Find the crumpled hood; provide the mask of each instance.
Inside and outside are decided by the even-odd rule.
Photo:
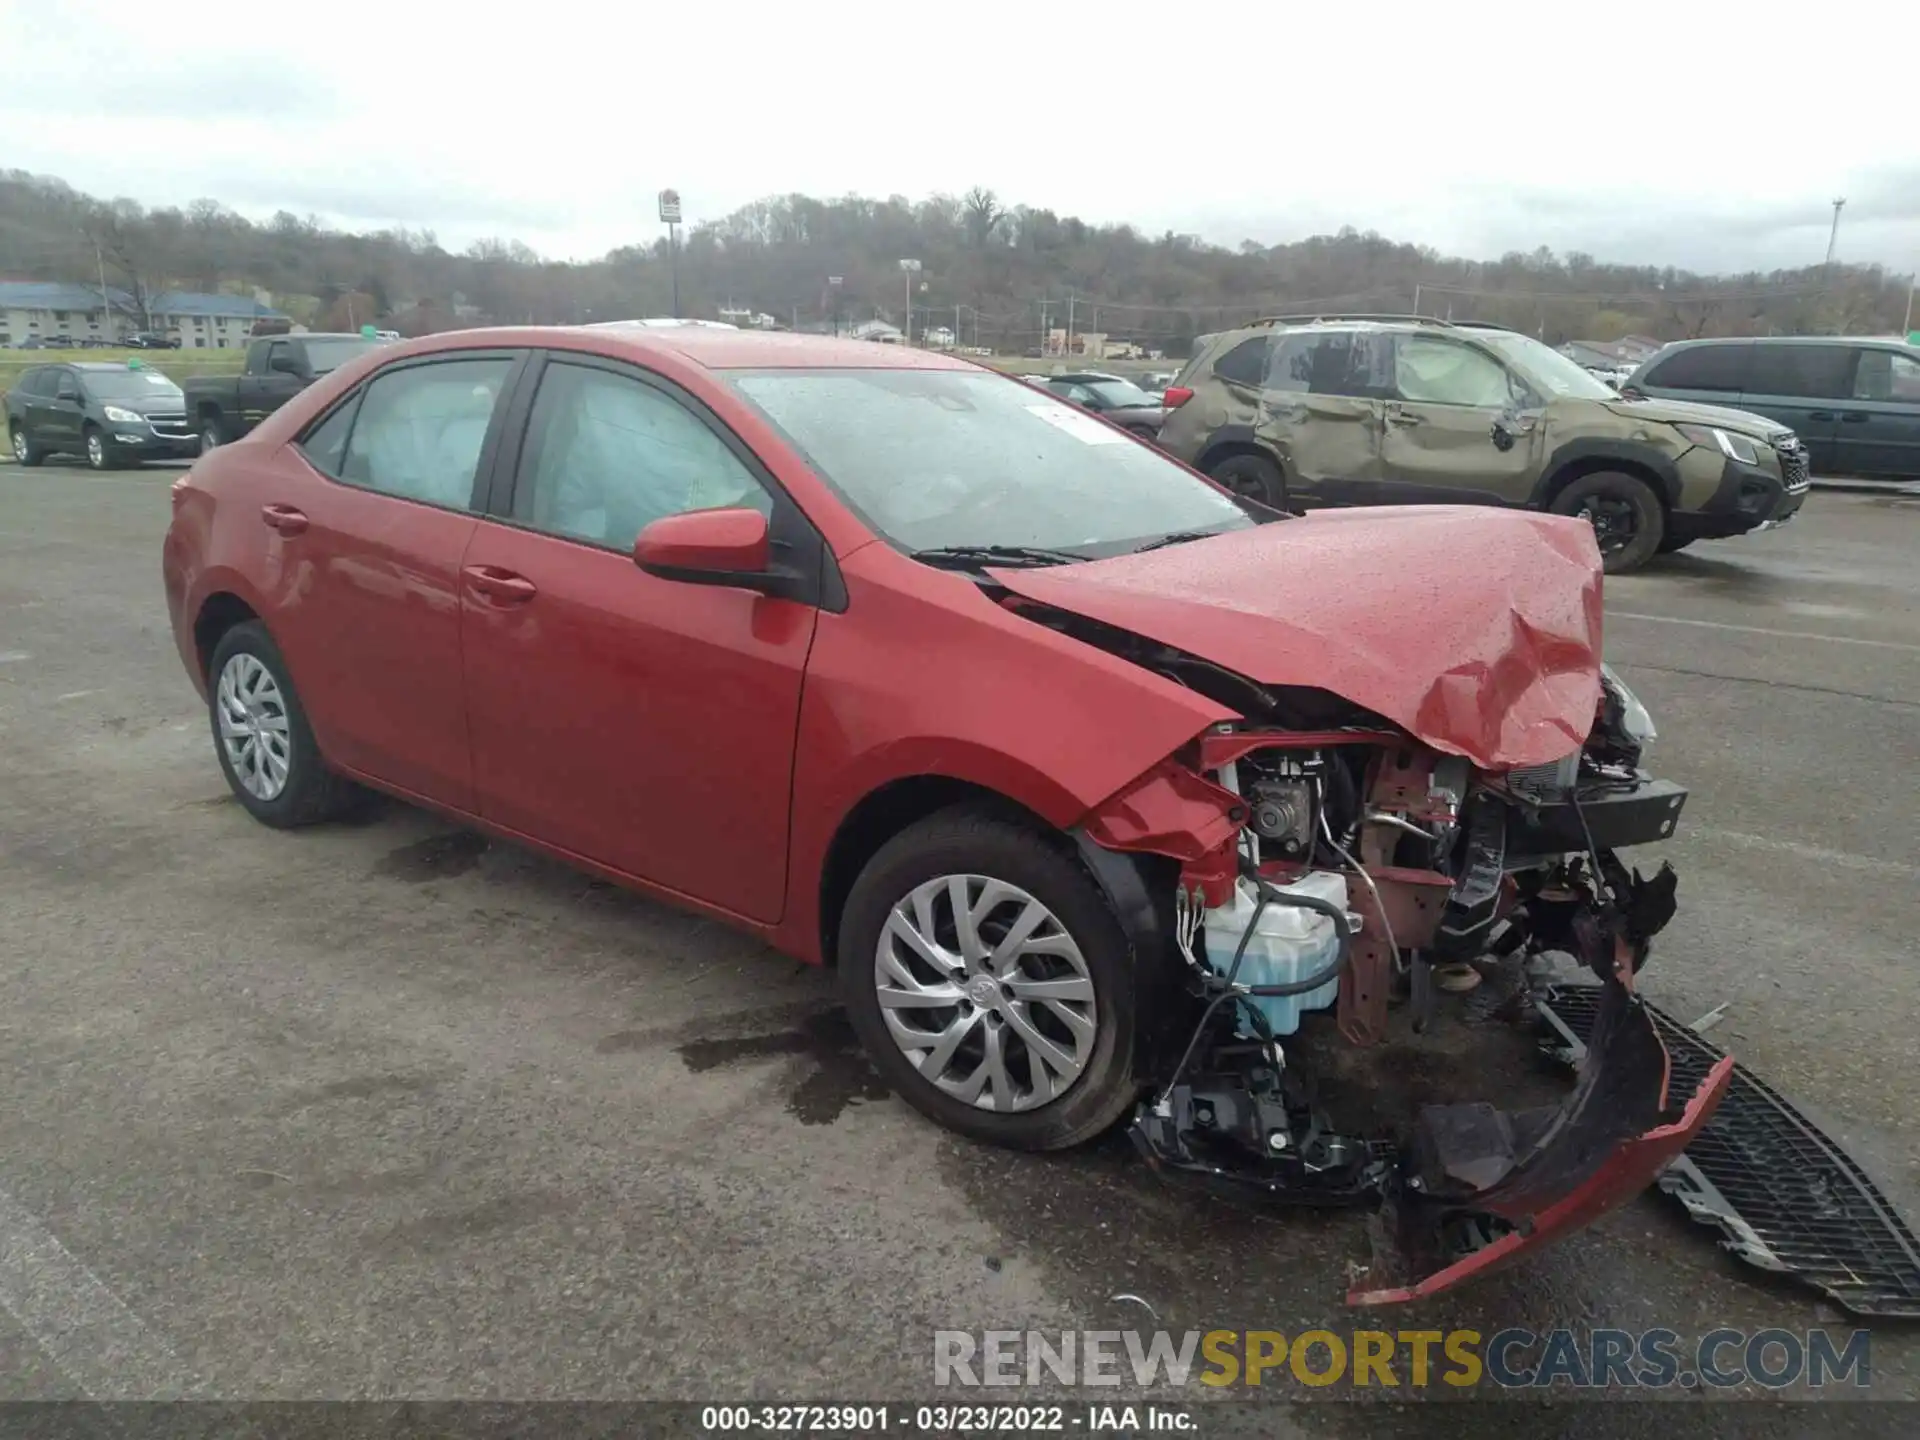
[[[1527,512],[1460,506],[1405,506],[1327,511],[1139,554],[1047,568],[994,568],[992,578],[1015,594],[1187,651],[1264,685],[1319,688],[1390,720],[1429,745],[1493,771],[1554,761],[1585,743],[1599,705],[1602,640],[1601,560],[1590,527],[1582,521]]]
[[[1790,427],[1752,412],[1688,402],[1662,399],[1603,401],[1610,411],[1627,419],[1643,419],[1655,423],[1712,425],[1738,433],[1768,440],[1789,432]]]

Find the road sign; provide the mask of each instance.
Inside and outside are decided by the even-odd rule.
[[[677,224],[681,222],[682,212],[679,193],[671,188],[660,191],[658,196],[659,218],[662,223]]]

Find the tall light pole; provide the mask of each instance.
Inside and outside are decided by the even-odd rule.
[[[1842,209],[1847,202],[1844,197],[1837,197],[1832,201],[1833,217],[1830,233],[1830,239],[1825,262],[1829,267],[1834,263],[1837,245],[1837,233]]]
[[[670,262],[672,281],[672,317],[680,319],[680,299],[677,268],[677,228],[682,218],[681,200],[677,190],[665,189],[658,194],[659,219],[669,227]]]
[[[832,300],[832,323],[834,336],[838,337],[840,333],[840,302],[844,277],[836,275],[828,277],[828,284]]]
[[[906,304],[903,333],[903,344],[911,345],[911,330],[914,278],[922,269],[922,262],[917,259],[903,259],[898,262],[904,276]]]

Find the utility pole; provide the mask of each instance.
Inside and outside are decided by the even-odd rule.
[[[1842,209],[1847,202],[1844,197],[1837,197],[1832,201],[1833,217],[1825,264],[1831,268],[1835,260],[1837,244],[1837,234]]]
[[[113,338],[111,334],[113,328],[112,323],[111,307],[104,269],[104,262],[101,247],[96,243],[96,256],[102,300],[102,321],[109,334],[109,338]]]
[[[962,306],[956,302],[955,309],[954,345],[957,349],[962,343],[963,335],[962,323]]]
[[[1903,323],[1902,330],[1909,343],[1913,343],[1913,320],[1914,296],[1916,283],[1920,283],[1920,274],[1910,275],[1909,294],[1907,300],[1905,319]]]
[[[903,344],[911,345],[911,326],[912,322],[914,277],[922,270],[922,262],[917,259],[902,259],[898,262],[904,277],[906,306],[904,319]]]
[[[1065,353],[1070,357],[1073,352],[1074,312],[1075,298],[1071,291],[1068,297],[1068,315],[1065,336]]]
[[[1420,298],[1422,286],[1416,281],[1413,294],[1413,309],[1412,313],[1417,316],[1421,314],[1420,307]]]
[[[676,190],[664,189],[658,195],[658,212],[660,221],[666,224],[669,231],[670,261],[672,292],[672,317],[678,319],[681,315],[680,296],[677,265],[677,229],[682,217],[681,198]]]

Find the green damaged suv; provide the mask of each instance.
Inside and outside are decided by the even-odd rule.
[[[1753,414],[1690,403],[1626,399],[1573,362],[1531,337],[1497,327],[1410,317],[1281,318],[1203,338],[1193,358],[1166,392],[1161,447],[1238,493],[1282,509],[1399,503],[1498,505],[1546,510],[1590,520],[1609,574],[1630,570],[1699,539],[1729,537],[1782,524],[1800,509],[1809,485],[1807,452],[1790,428]]]

